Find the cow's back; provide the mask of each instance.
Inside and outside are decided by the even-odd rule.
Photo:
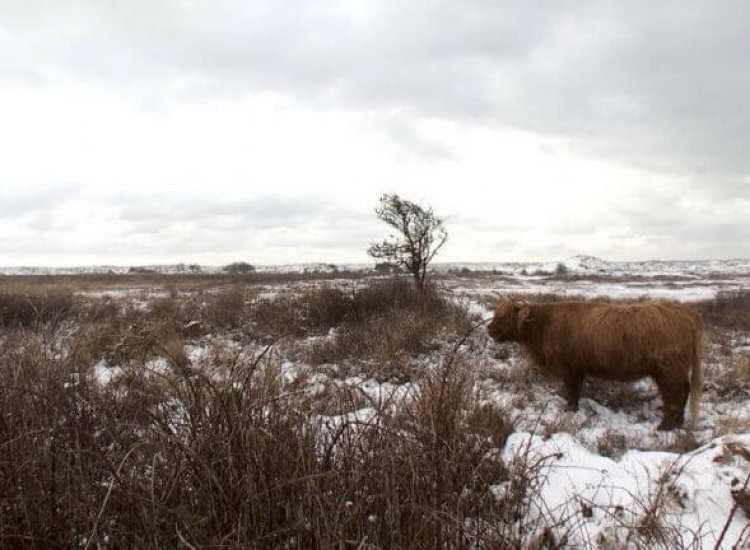
[[[662,301],[650,302],[624,303],[592,302],[575,304],[560,304],[560,313],[550,330],[550,337],[555,339],[560,359],[570,364],[566,368],[576,368],[593,376],[621,380],[629,380],[651,375],[666,362],[686,362],[694,352],[695,333],[700,330],[700,319],[694,311],[680,305]]]

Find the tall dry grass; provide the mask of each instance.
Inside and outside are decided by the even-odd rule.
[[[324,421],[308,413],[304,396],[285,387],[278,364],[257,354],[208,367],[170,359],[168,371],[154,372],[135,360],[120,378],[104,386],[97,381],[88,359],[43,340],[38,332],[19,331],[1,340],[0,358],[0,547],[165,547],[340,548],[365,542],[379,548],[466,548],[479,541],[503,543],[497,523],[507,516],[507,504],[494,499],[488,488],[508,475],[492,449],[502,446],[513,425],[502,411],[476,403],[467,369],[443,367],[425,380],[421,391],[405,407],[382,406],[365,419],[347,418]]]
[[[437,348],[448,338],[466,333],[472,326],[472,320],[464,309],[451,301],[433,287],[427,287],[420,293],[410,282],[403,279],[395,279],[366,287],[352,295],[348,311],[342,316],[334,337],[317,342],[308,349],[307,360],[313,364],[334,363],[349,360],[363,360],[369,363],[371,373],[381,378],[393,378],[404,380],[411,378],[410,358]]]
[[[51,548],[89,547],[364,548],[558,548],[566,542],[550,518],[532,519],[531,506],[542,483],[542,463],[527,456],[505,464],[498,453],[514,426],[507,411],[476,399],[471,361],[434,344],[449,335],[459,335],[471,325],[465,312],[433,288],[421,295],[396,279],[347,292],[330,286],[264,300],[246,286],[233,286],[216,293],[175,293],[143,304],[103,299],[24,293],[6,300],[0,331],[0,547]],[[284,379],[280,356],[259,352],[218,353],[201,362],[185,354],[185,343],[219,333],[240,343],[240,349],[260,349],[247,344],[326,335],[324,352],[333,360],[364,360],[383,370],[400,366],[400,358],[434,350],[433,367],[420,374],[414,395],[404,400],[364,401],[349,388],[332,384],[324,396],[302,382]],[[644,518],[632,540],[674,540],[661,524],[660,492],[652,505],[644,502]],[[95,366],[102,358],[124,369],[107,384],[99,380]],[[163,368],[153,368],[154,357],[162,358]]]
[[[61,311],[48,307],[58,301],[34,302],[35,318],[18,323],[29,299],[9,299],[5,327],[0,335],[0,547],[165,547],[342,548],[364,544],[382,548],[468,547],[478,542],[505,544],[500,526],[510,504],[497,501],[488,488],[508,475],[494,450],[502,446],[513,425],[503,410],[479,404],[473,393],[469,367],[457,368],[453,360],[423,379],[420,391],[405,403],[379,402],[366,419],[354,416],[322,417],[311,412],[311,394],[299,381],[291,384],[283,378],[279,361],[270,354],[218,354],[208,362],[195,363],[184,353],[184,342],[213,333],[233,334],[245,330],[268,336],[321,334],[335,327],[369,327],[372,320],[394,315],[427,316],[449,310],[438,294],[416,295],[408,283],[381,283],[352,293],[326,287],[281,299],[272,306],[239,286],[213,295],[185,296],[178,293],[143,304],[109,299],[76,298]],[[108,384],[97,378],[100,360],[123,367]],[[151,360],[157,356],[166,361],[159,370]],[[445,319],[439,314],[431,323],[444,327]],[[352,398],[341,389],[340,404]],[[408,353],[418,349],[399,343]],[[69,324],[58,323],[63,312]]]
[[[56,324],[66,319],[71,313],[73,304],[72,293],[64,291],[46,290],[30,293],[10,292],[0,290],[0,327],[13,328],[35,328],[43,325]]]

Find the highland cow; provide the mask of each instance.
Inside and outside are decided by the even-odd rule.
[[[702,323],[698,314],[688,307],[665,301],[651,301],[639,303],[571,302],[528,303],[523,301],[505,300],[497,304],[493,318],[488,328],[489,335],[498,342],[515,341],[522,345],[541,369],[562,379],[570,410],[577,410],[581,385],[586,377],[623,381],[653,377],[663,401],[663,417],[657,429],[670,430],[683,426],[684,410],[689,395],[691,426],[697,422],[702,382],[700,358],[702,337]]]

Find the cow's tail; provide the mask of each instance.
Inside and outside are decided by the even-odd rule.
[[[701,328],[695,331],[694,341],[693,360],[691,368],[690,383],[690,420],[691,428],[695,429],[698,421],[702,391],[702,366],[701,362],[703,341]]]

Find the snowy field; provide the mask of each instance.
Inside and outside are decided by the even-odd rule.
[[[651,379],[628,384],[590,381],[584,386],[579,412],[566,412],[558,381],[544,377],[529,365],[520,348],[492,343],[480,325],[460,342],[450,339],[413,360],[427,371],[446,368],[446,353],[455,349],[459,367],[471,370],[472,392],[480,402],[497,405],[512,418],[515,429],[503,446],[492,451],[510,468],[533,467],[538,486],[529,498],[526,525],[536,525],[518,540],[538,540],[539,528],[551,528],[563,546],[601,548],[682,547],[695,548],[750,548],[750,335],[740,330],[707,330],[704,361],[704,392],[699,422],[695,431],[657,432],[662,402]],[[529,296],[544,294],[590,298],[631,299],[660,298],[695,304],[713,299],[721,292],[750,291],[750,261],[609,263],[593,258],[579,257],[546,264],[472,264],[439,266],[436,279],[440,288],[478,320],[489,318],[494,300],[506,295]],[[284,385],[311,395],[324,394],[332,386],[357,396],[328,414],[316,413],[314,421],[324,428],[321,433],[339,433],[341,425],[375,423],[379,409],[405,405],[421,392],[419,377],[399,381],[399,377],[374,376],[363,362],[349,360],[344,363],[308,362],[305,350],[335,338],[336,328],[326,334],[276,342],[274,348]],[[261,353],[266,343],[237,341],[236,334],[215,333],[182,343],[187,365],[209,371],[217,353]],[[250,303],[280,299],[327,285],[349,291],[368,285],[369,278],[346,278],[322,281],[310,280],[255,284]],[[78,293],[87,299],[124,301],[148,308],[150,299],[167,297],[171,292],[160,287],[108,288],[106,282]],[[101,357],[92,370],[101,386],[108,386],[127,374],[128,366]],[[145,362],[145,370],[159,376],[171,368],[166,357],[156,357]],[[499,500],[511,490],[510,481],[499,481],[489,486]],[[6,274],[39,274],[41,269],[3,269]],[[187,290],[182,294],[213,292],[210,288]],[[311,266],[295,266],[297,272],[312,272]],[[346,266],[348,271],[362,270],[362,266]]]

